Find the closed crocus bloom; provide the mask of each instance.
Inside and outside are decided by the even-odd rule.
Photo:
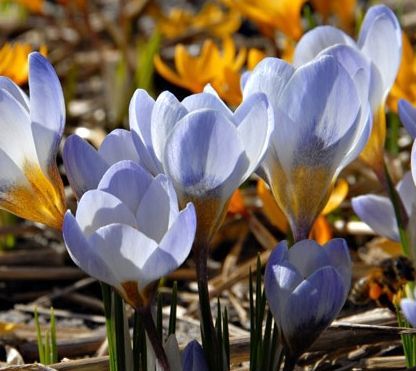
[[[137,309],[148,305],[152,296],[152,283],[180,266],[189,254],[194,238],[196,226],[195,210],[192,204],[188,204],[185,209],[179,211],[176,195],[169,179],[161,174],[154,178],[138,165],[130,161],[121,161],[110,167],[101,180],[96,190],[87,191],[79,201],[75,217],[68,211],[65,216],[63,227],[63,235],[68,252],[75,263],[89,275],[114,287],[128,303]]]
[[[77,199],[80,199],[83,194],[87,191],[97,188],[99,182],[104,174],[111,165],[123,160],[130,160],[139,163],[139,158],[134,145],[131,132],[123,129],[116,129],[107,135],[97,150],[86,141],[77,135],[71,135],[66,139],[63,152],[63,159],[66,172],[68,179]]]
[[[61,87],[57,76],[53,68],[45,58],[39,53],[31,53],[29,57],[29,78],[30,100],[20,88],[7,78],[0,78],[0,129],[2,133],[0,140],[0,160],[1,166],[0,185],[0,207],[23,218],[44,224],[57,229],[61,229],[64,213],[66,209],[62,182],[56,163],[56,157],[64,126],[65,118],[64,100]]]
[[[296,243],[289,249],[286,241],[281,242],[273,251],[266,266],[264,281],[266,296],[272,313],[279,328],[286,355],[286,362],[294,362],[315,340],[326,327],[332,322],[344,305],[350,287],[351,275],[351,261],[345,239],[333,239],[322,247],[312,240],[303,240]]]
[[[274,58],[267,58],[260,62],[250,75],[245,77],[243,93],[244,97],[259,91],[267,94],[274,111],[276,127],[271,137],[268,151],[259,172],[269,184],[274,196],[280,207],[287,217],[296,241],[307,238],[314,221],[326,204],[336,178],[340,171],[360,153],[365,144],[371,129],[369,110],[361,106],[361,93],[344,67],[332,55],[323,55],[296,69],[282,60]],[[348,54],[353,59],[355,55]]]
[[[352,206],[355,213],[379,235],[386,237],[394,241],[400,242],[399,231],[393,205],[389,197],[377,195],[364,195],[362,196],[354,197],[352,200]],[[398,184],[396,188],[398,194],[401,200],[408,218],[412,216],[414,206],[416,206],[416,187],[415,187],[411,172],[408,172]]]
[[[130,129],[136,134],[134,137],[140,160],[145,167],[154,174],[161,172],[171,176],[182,207],[189,201],[194,202],[198,218],[197,242],[206,244],[221,223],[228,202],[232,194],[255,170],[264,156],[273,127],[273,115],[265,95],[260,93],[251,95],[233,114],[209,86],[206,92],[190,96],[179,102],[170,92],[163,92],[155,102],[142,90],[136,91],[130,106]]]
[[[184,350],[183,355],[183,371],[208,371],[208,367],[203,349],[196,339],[188,343]]]
[[[361,155],[362,160],[372,167],[380,179],[384,180],[384,143],[386,134],[385,111],[384,107],[387,96],[395,80],[400,64],[402,49],[402,39],[400,25],[393,12],[387,7],[383,5],[377,5],[369,9],[363,21],[359,37],[357,42],[340,30],[330,26],[317,27],[304,35],[297,45],[295,52],[294,65],[299,66],[311,60],[326,48],[339,44],[348,45],[360,51],[371,64],[370,101],[374,119],[374,123],[370,140]]]

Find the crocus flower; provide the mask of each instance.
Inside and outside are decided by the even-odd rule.
[[[374,118],[374,123],[370,139],[361,155],[361,159],[373,168],[378,177],[384,181],[384,144],[386,133],[385,112],[384,107],[387,96],[395,80],[400,65],[402,37],[399,23],[393,12],[387,7],[383,5],[378,5],[370,8],[364,18],[357,43],[350,37],[340,30],[330,26],[317,27],[304,35],[297,45],[295,52],[294,64],[298,66],[308,62],[325,49],[338,44],[347,45],[360,51],[367,60],[371,63],[370,94],[369,98]]]
[[[326,203],[339,172],[360,153],[366,142],[371,129],[370,112],[363,97],[368,90],[367,84],[358,85],[354,82],[360,75],[364,82],[365,68],[357,68],[354,80],[333,55],[323,55],[297,69],[283,61],[275,58],[267,58],[260,62],[250,75],[244,75],[243,81],[243,97],[258,91],[266,93],[273,108],[276,126],[271,138],[268,151],[259,173],[268,183],[277,202],[289,221],[295,240],[306,239],[314,222]],[[354,63],[356,55],[345,48],[343,55]]]
[[[281,338],[285,348],[286,356],[292,359],[298,358],[314,341],[327,326],[332,322],[344,305],[350,287],[351,275],[351,262],[346,242],[342,239],[333,239],[322,247],[312,240],[303,240],[296,243],[289,249],[286,241],[280,242],[273,251],[266,266],[264,281],[266,295],[271,311],[280,330]]]
[[[352,206],[356,214],[378,234],[394,241],[400,241],[399,231],[392,202],[388,197],[377,195],[365,195],[361,196],[355,197],[352,200]],[[413,207],[416,206],[416,187],[415,187],[411,172],[408,172],[398,184],[396,188],[408,217],[411,217]]]
[[[413,139],[416,139],[416,107],[414,106],[408,101],[402,99],[402,100],[399,101],[398,106],[399,114],[401,122],[402,122],[406,129]]]
[[[97,188],[100,180],[109,167],[119,161],[126,160],[131,160],[139,164],[138,155],[134,145],[131,132],[123,129],[115,129],[105,137],[98,150],[97,150],[86,141],[77,135],[70,135],[65,142],[63,154],[64,165],[68,179],[77,199],[80,199],[83,194],[87,191]]]
[[[210,83],[222,98],[232,105],[238,105],[241,101],[240,79],[241,71],[247,59],[247,65],[249,69],[254,67],[255,64],[264,57],[265,54],[256,49],[250,49],[247,57],[247,52],[246,48],[242,48],[236,51],[236,47],[232,38],[228,37],[223,40],[221,51],[216,45],[213,40],[209,39],[205,41],[198,56],[191,55],[184,46],[180,44],[175,47],[175,56],[174,60],[176,72],[168,67],[157,54],[154,61],[156,69],[164,78],[174,84],[187,89],[195,93],[202,92],[206,84]]]
[[[274,31],[278,30],[282,32],[291,39],[297,40],[303,33],[301,21],[301,9],[306,0],[281,0],[277,1],[273,0],[222,0],[226,5],[239,11],[245,16],[259,25],[260,30],[269,36],[273,35]]]
[[[194,34],[200,32],[205,32],[211,35],[221,38],[228,37],[238,30],[241,24],[241,17],[240,13],[232,9],[225,11],[219,6],[213,3],[205,3],[199,12],[195,13],[187,9],[175,7],[170,9],[166,15],[161,8],[152,4],[149,10],[150,15],[155,18],[158,28],[164,37],[171,39]]]
[[[412,327],[416,327],[416,301],[414,298],[416,294],[416,290],[413,294],[413,298],[407,298],[401,299],[400,304],[401,309],[407,321],[410,323]]]
[[[210,86],[206,92],[190,96],[180,102],[169,92],[162,93],[155,102],[144,90],[137,90],[132,99],[130,106],[130,126],[133,133],[140,160],[145,167],[154,174],[162,172],[171,176],[182,207],[189,201],[194,202],[198,217],[197,241],[207,243],[221,223],[230,196],[255,170],[264,156],[273,127],[273,115],[265,95],[261,93],[253,94],[233,113],[219,98]]]
[[[0,207],[26,219],[42,223],[57,229],[61,228],[64,213],[66,208],[62,182],[56,163],[56,157],[64,126],[65,118],[64,100],[61,87],[57,76],[53,68],[45,58],[39,53],[30,53],[29,58],[29,78],[30,100],[19,87],[10,80],[4,77],[0,78],[0,122],[2,135],[0,140],[1,176]]]
[[[189,254],[194,239],[196,224],[195,212],[192,204],[187,204],[184,210],[179,211],[177,197],[170,181],[163,173],[154,178],[138,165],[130,161],[122,161],[112,165],[103,176],[96,190],[87,191],[79,201],[75,217],[68,211],[65,215],[63,230],[64,240],[68,251],[74,262],[89,275],[114,287],[128,303],[137,309],[148,305],[152,294],[152,283],[180,266]]]
[[[194,341],[189,342],[185,348],[183,352],[183,371],[208,371],[208,367],[203,349],[197,340],[192,340]]]

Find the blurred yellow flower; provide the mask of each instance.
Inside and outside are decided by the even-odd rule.
[[[340,20],[340,27],[350,32],[354,22],[356,5],[357,5],[357,0],[311,0],[311,4],[316,11],[321,14],[324,22],[326,23],[329,17],[333,14]]]
[[[25,43],[5,43],[0,49],[0,75],[8,77],[14,81],[17,84],[21,85],[26,83],[28,79],[28,56],[33,50],[32,45]],[[46,46],[41,46],[40,53],[46,56],[47,52]]]
[[[399,99],[405,99],[414,104],[416,104],[416,59],[414,51],[408,37],[405,33],[402,33],[402,60],[396,80],[391,90],[387,100],[387,104],[390,109],[396,112],[398,110],[397,106]]]
[[[248,57],[246,48],[242,48],[237,51],[234,42],[231,38],[224,38],[221,52],[217,46],[211,39],[205,41],[198,56],[192,56],[188,51],[184,45],[180,44],[175,47],[175,54],[174,61],[176,72],[168,67],[157,54],[154,61],[156,69],[164,78],[174,84],[187,89],[195,93],[201,92],[206,84],[210,83],[222,98],[231,105],[237,105],[241,102],[242,96],[240,88],[240,84],[241,70],[247,61],[248,68],[252,68],[264,57],[264,53],[255,49],[251,49],[248,53]]]
[[[323,211],[317,219],[311,231],[311,237],[321,244],[325,243],[332,238],[331,228],[325,216],[327,215],[339,207],[348,194],[348,183],[343,179],[339,179],[336,184]],[[257,193],[263,204],[263,212],[271,223],[276,227],[283,232],[287,232],[290,227],[284,214],[277,204],[271,192],[264,181],[259,180],[257,184]]]
[[[16,0],[14,1],[28,10],[34,13],[42,13],[43,10],[44,0]]]
[[[258,24],[261,31],[268,35],[273,35],[273,30],[278,30],[282,32],[287,36],[295,40],[299,39],[303,32],[301,21],[301,9],[306,0],[223,0],[224,3],[231,8],[239,11],[249,19]]]
[[[210,3],[206,3],[198,13],[196,14],[186,9],[173,7],[168,14],[164,14],[162,10],[156,6],[152,6],[149,10],[150,15],[156,19],[157,25],[162,35],[170,39],[179,37],[185,35],[200,32],[205,32],[211,35],[222,38],[228,36],[237,31],[241,24],[241,17],[239,13],[232,9],[226,12],[218,5]]]

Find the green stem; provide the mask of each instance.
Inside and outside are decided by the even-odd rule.
[[[135,310],[134,317],[133,342],[133,371],[140,371],[141,366],[143,371],[147,370],[146,358],[146,354],[144,354],[146,347],[145,345],[146,339],[143,325],[139,311]]]
[[[409,256],[410,253],[409,248],[409,244],[408,237],[406,232],[406,228],[408,223],[408,217],[401,199],[394,185],[386,166],[384,166],[384,170],[385,174],[387,191],[392,202],[399,231],[400,240],[403,252],[405,256]]]
[[[156,327],[151,314],[151,309],[150,305],[140,309],[139,308],[139,312],[142,318],[143,324],[146,331],[148,337],[152,345],[155,354],[160,366],[161,366],[162,370],[166,371],[170,371],[170,368],[166,354],[163,347],[161,338],[158,335]]]
[[[194,247],[196,262],[196,268],[198,289],[201,318],[201,328],[203,341],[204,351],[211,371],[220,371],[224,368],[220,358],[222,353],[214,326],[212,315],[210,307],[210,302],[208,286],[208,277],[207,262],[209,249],[207,243]]]
[[[118,371],[116,359],[115,341],[114,332],[114,326],[112,314],[112,302],[111,287],[105,283],[100,282],[103,300],[105,317],[106,319],[106,328],[108,345],[109,359],[110,367],[110,371]]]
[[[126,344],[125,345],[124,322],[124,304],[123,300],[119,294],[113,289],[114,307],[114,318],[115,340],[116,354],[117,364],[118,370],[126,370],[125,348]]]

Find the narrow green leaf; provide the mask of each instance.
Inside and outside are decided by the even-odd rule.
[[[51,343],[51,363],[54,363],[58,362],[57,337],[56,339],[56,322],[54,314],[54,310],[52,306],[50,309],[50,323]]]
[[[173,284],[172,293],[169,322],[169,335],[174,334],[175,334],[176,330],[176,319],[177,299],[177,283],[176,280]]]
[[[116,359],[115,336],[114,325],[112,311],[112,300],[111,287],[103,282],[100,282],[103,300],[105,317],[106,319],[106,327],[108,346],[109,357],[110,371],[118,371]]]
[[[40,363],[46,364],[45,363],[45,356],[43,340],[41,332],[41,329],[39,321],[39,317],[37,307],[35,307],[34,312],[34,318],[36,331],[37,339],[37,343],[39,359]]]

